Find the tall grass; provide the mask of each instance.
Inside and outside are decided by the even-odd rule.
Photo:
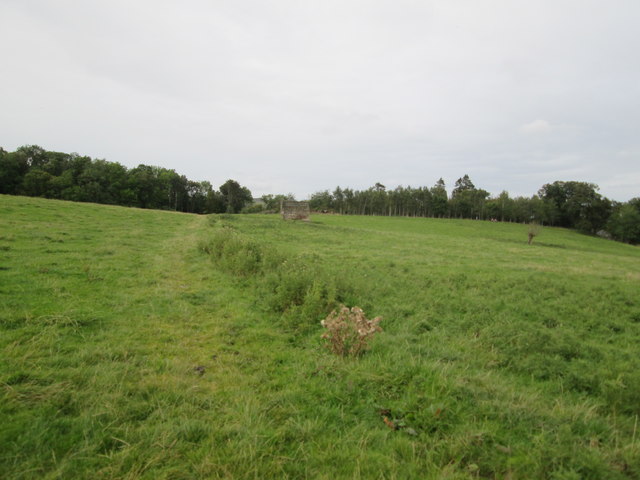
[[[258,242],[247,237],[228,225],[222,224],[204,239],[199,240],[199,249],[210,255],[216,266],[222,270],[242,279],[250,279],[252,287],[260,293],[262,300],[262,306],[273,312],[282,314],[279,318],[282,325],[299,333],[317,329],[319,322],[341,303],[357,302],[357,289],[360,282],[356,276],[345,272],[340,275],[334,275],[323,265],[308,256],[287,254],[276,247]]]

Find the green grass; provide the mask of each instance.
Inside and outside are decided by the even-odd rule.
[[[640,357],[640,251],[634,247],[546,227],[529,247],[526,226],[485,222],[399,218],[316,216],[311,223],[285,223],[275,216],[201,216],[17,197],[0,196],[0,478],[167,478],[512,478],[640,478]],[[337,302],[361,306],[369,317],[381,315],[383,331],[361,358],[338,358],[322,347],[320,321]],[[394,431],[384,424],[383,415],[404,427]]]

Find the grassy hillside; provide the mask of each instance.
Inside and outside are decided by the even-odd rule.
[[[275,216],[200,216],[16,197],[0,196],[0,478],[555,478],[640,478],[640,359],[640,249],[547,227],[530,247],[523,225],[468,221],[397,218],[318,216],[310,223],[285,223]],[[369,317],[381,315],[383,331],[361,358],[338,358],[322,346],[320,322],[336,302],[361,306]]]

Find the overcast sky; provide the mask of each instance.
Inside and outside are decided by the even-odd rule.
[[[640,195],[640,0],[415,0],[180,0],[83,0],[0,0],[0,146],[11,151],[24,144],[37,144],[48,150],[75,152],[132,166],[142,163],[172,168],[194,180],[210,180],[215,188],[231,177],[249,188],[254,195],[293,192],[299,200],[316,191],[342,186],[363,189],[380,182],[391,188],[398,185],[431,186],[442,176],[449,187],[466,172],[477,186],[497,195],[504,189],[515,195],[533,195],[543,184],[561,179],[596,182],[605,196],[622,201]]]

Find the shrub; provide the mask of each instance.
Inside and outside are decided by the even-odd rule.
[[[540,234],[541,228],[542,228],[540,224],[533,222],[531,222],[528,226],[528,244],[531,245],[533,241],[534,237],[538,236]]]
[[[274,311],[283,312],[295,306],[299,306],[303,304],[308,292],[313,286],[315,274],[305,263],[292,259],[284,262],[270,275],[266,279],[265,284],[266,288],[269,293],[268,304],[269,308]]]
[[[281,320],[286,327],[298,333],[305,333],[311,330],[316,323],[326,316],[326,312],[330,311],[345,301],[344,294],[350,290],[338,284],[342,283],[317,265],[310,264],[299,258],[294,257],[280,263],[276,268],[266,274],[260,283],[267,308],[275,312],[283,313]]]
[[[221,256],[218,262],[223,269],[238,276],[246,276],[253,275],[259,272],[262,264],[263,252],[261,247],[256,243],[238,236],[235,236],[225,243]]]
[[[267,257],[266,250],[258,243],[245,238],[237,234],[235,230],[226,226],[217,230],[209,239],[201,241],[199,245],[200,249],[211,256],[218,266],[225,271],[232,273],[238,276],[244,277],[258,273],[264,268],[264,264],[270,261]]]
[[[327,348],[337,355],[346,356],[357,356],[362,354],[368,347],[370,339],[378,332],[383,331],[379,325],[381,318],[380,316],[370,320],[366,318],[363,310],[357,307],[349,308],[343,305],[338,312],[334,311],[325,319],[320,324],[328,330],[321,337],[329,342],[326,344]]]
[[[250,204],[252,205],[245,206],[241,211],[241,213],[246,214],[248,214],[263,213],[265,209],[263,204]]]
[[[216,260],[222,258],[224,246],[235,238],[235,234],[233,230],[229,228],[222,228],[217,230],[215,234],[206,240],[201,240],[199,243],[199,248],[204,252],[212,256]]]

